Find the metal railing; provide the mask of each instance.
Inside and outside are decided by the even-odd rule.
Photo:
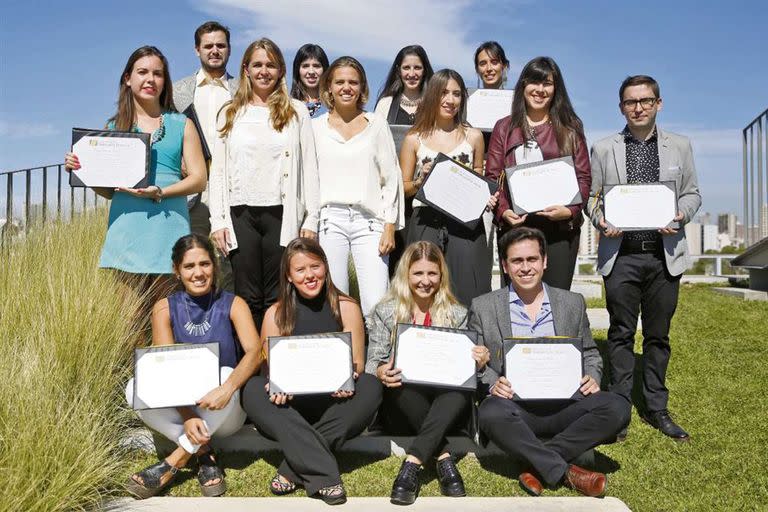
[[[730,269],[735,273],[727,274],[723,274],[723,262],[728,262],[737,257],[739,254],[723,254],[719,253],[715,254],[687,255],[689,259],[695,262],[702,260],[712,260],[714,264],[711,268],[712,274],[705,273],[700,275],[707,275],[723,277],[742,275],[747,275],[742,269]],[[575,275],[587,276],[596,275],[597,261],[597,255],[579,255],[577,259]],[[580,265],[585,264],[592,266],[592,273],[584,274],[580,273]]]
[[[25,232],[36,222],[43,222],[50,218],[60,219],[68,215],[70,219],[79,211],[84,211],[90,207],[96,207],[100,201],[106,201],[90,189],[70,186],[68,176],[62,163],[30,168],[6,171],[0,171],[0,186],[5,185],[5,193],[0,195],[0,199],[5,199],[5,204],[0,203],[0,215],[5,214],[6,219],[5,232],[15,229]],[[23,207],[17,211],[15,207],[18,200]]]
[[[744,220],[744,231],[745,245],[749,247],[768,235],[768,201],[766,197],[766,187],[768,187],[768,128],[768,109],[766,109],[744,128],[742,133],[743,149]]]

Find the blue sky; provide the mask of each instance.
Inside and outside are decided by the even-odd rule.
[[[330,0],[325,2],[220,0],[107,2],[88,0],[67,3],[31,0],[5,5],[0,23],[4,37],[0,47],[0,169],[6,170],[60,162],[69,145],[71,127],[99,127],[113,113],[119,75],[131,51],[144,44],[154,44],[167,55],[174,81],[197,70],[199,63],[193,49],[193,30],[206,19],[216,19],[231,27],[233,52],[229,68],[233,75],[247,43],[263,35],[274,39],[290,62],[297,47],[308,41],[323,45],[331,59],[344,54],[356,55],[366,67],[374,99],[397,49],[415,42],[425,47],[435,68],[452,67],[462,73],[468,86],[476,83],[472,62],[473,49],[481,42],[493,38],[501,43],[512,62],[510,88],[523,64],[536,55],[551,55],[560,65],[577,112],[583,120],[591,142],[624,126],[618,108],[617,88],[627,74],[651,74],[660,82],[664,106],[658,120],[663,127],[691,137],[704,201],[703,211],[742,213],[741,129],[768,106],[768,3],[755,0],[730,2],[672,1],[659,2],[478,0]],[[5,180],[0,180],[0,202],[5,203]]]

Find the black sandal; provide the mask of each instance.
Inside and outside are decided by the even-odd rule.
[[[338,484],[322,488],[318,490],[314,497],[321,499],[328,505],[339,505],[345,503],[347,500],[347,496],[343,484]]]
[[[156,495],[171,483],[179,469],[169,464],[165,459],[161,461],[146,468],[130,477],[126,485],[126,490],[139,499],[145,499]],[[169,471],[172,475],[166,482],[162,483],[162,479]],[[139,477],[143,483],[140,483],[133,477]]]
[[[203,496],[210,497],[220,496],[225,493],[227,488],[224,473],[214,458],[211,450],[201,454],[198,453],[198,462],[199,466],[198,470],[197,477]],[[207,485],[206,484],[217,479],[219,483]]]
[[[297,485],[283,476],[278,473],[277,472],[270,482],[270,490],[274,495],[281,496],[286,495],[292,493],[297,489]]]

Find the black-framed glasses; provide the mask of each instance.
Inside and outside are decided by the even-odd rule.
[[[647,97],[648,98],[622,100],[621,104],[625,110],[634,110],[639,103],[643,110],[649,110],[658,102],[659,98]]]

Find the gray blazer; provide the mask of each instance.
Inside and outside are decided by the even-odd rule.
[[[684,216],[677,234],[662,236],[667,270],[673,276],[681,274],[690,266],[685,235],[684,225],[691,220],[701,206],[701,201],[690,141],[686,137],[665,131],[657,127],[660,170],[660,181],[675,181],[678,198],[678,209]],[[599,223],[603,216],[600,194],[603,185],[627,184],[626,153],[624,137],[620,132],[594,143],[591,153],[592,183],[589,201],[586,206],[586,212],[595,227],[599,229]],[[612,271],[623,237],[600,237],[598,248],[598,272],[606,277]]]
[[[173,99],[174,105],[177,111],[182,112],[188,108],[193,103],[196,84],[196,73],[176,81],[173,85]],[[232,77],[227,72],[226,76],[231,97],[233,98],[238,86],[238,78]]]
[[[376,370],[380,365],[388,362],[392,355],[392,332],[396,324],[394,312],[395,304],[394,300],[379,302],[367,319],[368,335],[368,344],[367,359],[365,371],[376,376]],[[463,306],[459,304],[452,306],[451,311],[455,323],[447,327],[462,329],[466,328],[467,322],[467,309]]]
[[[490,361],[481,375],[481,381],[491,387],[503,372],[503,339],[513,337],[509,306],[509,289],[504,287],[475,298],[472,302],[469,314],[468,329],[479,332],[478,345],[485,345],[490,350]],[[559,336],[577,337],[582,339],[584,374],[593,377],[599,384],[601,380],[602,360],[591,334],[584,297],[579,294],[545,285],[550,300],[554,324],[555,334]]]

